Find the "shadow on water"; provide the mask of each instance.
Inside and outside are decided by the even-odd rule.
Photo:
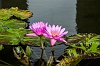
[[[77,10],[76,20],[77,28],[77,33],[95,33],[100,34],[100,0],[77,0],[77,5],[75,6],[77,6],[76,10]]]
[[[20,9],[27,10],[28,7],[27,0],[0,0],[2,5],[1,4],[2,8],[6,8],[17,7]]]

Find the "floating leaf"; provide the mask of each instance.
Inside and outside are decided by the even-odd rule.
[[[16,12],[15,11],[14,16],[18,17],[22,19],[26,19],[30,17],[32,14],[32,12],[30,12],[27,10],[21,10]]]
[[[83,56],[79,55],[80,56],[69,57],[71,58],[65,57],[61,60],[57,59],[59,60],[59,63],[55,66],[76,66],[83,58]],[[61,56],[60,55],[60,57],[61,57]]]
[[[7,31],[8,28],[6,27],[2,27],[0,24],[0,33],[2,33],[6,31]]]
[[[13,45],[18,45],[19,43],[23,38],[26,33],[26,30],[22,29],[8,29],[7,31],[0,34],[0,44],[4,44]]]
[[[1,25],[6,27],[9,28],[16,29],[25,28],[26,24],[24,21],[13,19],[9,20],[0,20]]]
[[[28,44],[26,45],[36,46],[40,46],[40,41],[39,43],[40,39],[39,37],[24,37],[21,42],[24,46],[25,45]]]
[[[87,39],[89,39],[95,36],[97,36],[97,34],[91,33],[90,34],[86,33],[81,33],[79,34],[75,34],[67,37],[66,39],[68,42],[69,43],[77,43],[81,41],[85,41],[87,37]]]
[[[10,12],[9,13],[7,9],[1,9],[0,12],[0,19],[6,20],[10,18],[12,16]]]
[[[15,16],[21,19],[26,19],[30,17],[31,17],[32,14],[33,13],[27,10],[21,10],[17,8],[19,7],[13,7],[9,9],[0,9],[0,19],[5,20],[6,20],[14,16]]]

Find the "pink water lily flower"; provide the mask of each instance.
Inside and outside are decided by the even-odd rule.
[[[45,37],[50,38],[51,46],[54,46],[55,42],[58,41],[66,42],[66,40],[64,40],[63,36],[67,34],[69,32],[64,30],[66,29],[64,28],[61,29],[62,26],[58,26],[57,24],[57,26],[53,25],[52,26],[48,25],[50,26],[46,27],[46,33],[44,35]],[[64,31],[65,31],[65,32],[64,33]]]
[[[34,32],[30,34],[26,34],[26,36],[41,36],[45,33],[46,27],[48,23],[45,23],[41,21],[39,22],[34,23],[30,26],[28,27]]]

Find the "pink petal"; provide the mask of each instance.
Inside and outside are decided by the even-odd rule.
[[[47,38],[53,38],[53,37],[47,34],[42,34]]]
[[[51,26],[49,24],[49,27],[46,27],[47,33],[51,35]]]
[[[51,45],[51,46],[55,46],[54,45],[57,40],[53,39],[50,39]]]
[[[59,26],[58,31],[60,32],[62,26]]]
[[[61,29],[59,36],[60,35],[65,31],[65,28]]]
[[[52,31],[55,31],[55,25],[52,25],[52,29],[51,27]]]
[[[63,33],[59,36],[61,37],[67,34],[69,32],[67,31]]]
[[[60,29],[59,28],[58,24],[56,27],[56,30]]]
[[[26,36],[38,36],[34,33],[30,33],[32,34],[26,34]]]
[[[60,38],[59,41],[65,42],[67,41],[63,38]]]

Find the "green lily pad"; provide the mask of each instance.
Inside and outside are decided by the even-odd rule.
[[[9,13],[7,9],[0,9],[0,19],[6,20],[10,18],[12,16],[11,13]]]
[[[6,27],[2,27],[0,24],[0,33],[6,32],[5,31],[9,28]]]
[[[40,46],[40,42],[38,41],[40,41],[39,37],[24,37],[21,42],[23,45],[27,45],[36,46]]]
[[[22,39],[26,33],[26,30],[22,29],[18,30],[20,29],[8,29],[8,30],[0,34],[0,44],[11,45],[18,45],[19,43]]]
[[[25,28],[26,24],[24,21],[13,19],[9,20],[0,20],[1,25],[8,28],[15,29]]]

